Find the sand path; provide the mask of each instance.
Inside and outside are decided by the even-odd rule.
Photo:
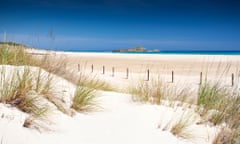
[[[184,139],[178,138],[173,135],[168,131],[163,131],[157,127],[159,124],[176,118],[180,113],[176,113],[173,108],[168,108],[163,106],[145,105],[132,102],[130,96],[126,94],[117,93],[113,92],[103,92],[99,95],[102,95],[101,100],[102,111],[97,112],[87,115],[81,114],[77,115],[74,119],[65,124],[64,133],[62,133],[60,138],[58,133],[54,136],[49,137],[47,142],[45,137],[43,143],[49,143],[63,144],[67,142],[73,144],[80,142],[86,144],[131,144],[135,143],[140,144],[149,144],[147,143],[156,144],[162,143],[175,144],[200,144],[209,143],[208,140],[209,135],[215,134],[216,130],[210,128],[206,128],[202,126],[195,127],[191,133],[195,133],[197,135],[192,139]],[[56,139],[57,135],[59,137]]]

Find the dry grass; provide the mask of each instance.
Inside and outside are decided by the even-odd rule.
[[[0,80],[0,102],[16,107],[20,110],[28,114],[29,116],[25,121],[24,126],[32,128],[39,130],[43,129],[48,130],[48,117],[50,109],[49,105],[47,103],[51,103],[55,105],[59,110],[68,115],[73,115],[73,110],[68,106],[60,99],[57,98],[52,91],[53,80],[52,74],[57,75],[77,85],[76,91],[73,100],[72,108],[80,112],[87,112],[95,110],[98,107],[96,103],[96,98],[95,89],[106,90],[114,90],[109,84],[94,77],[87,76],[71,71],[66,67],[67,63],[66,59],[59,57],[53,57],[45,54],[42,58],[38,57],[37,58],[33,57],[25,52],[24,48],[20,47],[8,47],[0,45],[0,65],[30,66],[35,66],[39,67],[38,72],[34,73],[29,68],[25,67],[24,70],[15,70],[11,73],[5,70],[4,66],[2,66]],[[50,73],[42,72],[41,68],[45,70]],[[43,101],[47,100],[45,105]]]
[[[164,126],[162,128],[159,124],[159,128],[161,127],[163,131],[168,131],[172,133],[174,135],[181,138],[188,139],[192,139],[196,137],[198,137],[192,133],[193,128],[191,127],[196,123],[197,119],[196,114],[189,111],[183,111],[179,108],[177,108],[176,111],[174,111],[172,115],[166,124],[162,125]]]
[[[13,103],[18,103],[24,99],[22,98],[29,90],[33,90],[42,95],[51,102],[61,111],[66,114],[71,115],[68,110],[64,107],[62,102],[53,96],[51,82],[52,84],[52,78],[50,73],[57,75],[73,83],[74,84],[78,85],[75,95],[78,95],[81,90],[81,92],[86,91],[82,94],[92,94],[94,90],[92,89],[107,90],[113,90],[113,88],[107,83],[96,78],[97,77],[92,77],[86,76],[81,73],[80,75],[73,71],[70,71],[67,67],[67,60],[63,57],[54,57],[51,55],[47,54],[40,57],[34,58],[30,55],[26,53],[22,47],[7,47],[3,45],[0,49],[1,53],[0,58],[0,64],[17,65],[25,65],[36,66],[42,68],[48,72],[49,72],[49,75],[43,75],[40,68],[36,76],[32,76],[26,71],[21,81],[26,83],[20,83],[18,87],[19,89],[23,89],[16,95],[14,90],[18,88],[12,87],[16,84],[17,74],[13,74],[12,79],[8,80],[11,84],[8,83],[4,86],[9,89],[5,91],[1,91],[3,96],[1,100],[6,102],[10,101]],[[83,89],[79,89],[80,86],[87,87]],[[3,100],[5,95],[7,100]],[[88,98],[83,100],[84,103]],[[15,96],[18,96],[17,100],[16,100]],[[35,83],[29,83],[33,81]],[[90,103],[87,104],[90,105]]]
[[[231,94],[229,90],[225,87],[222,86],[218,83],[212,83],[214,84],[208,83],[206,83],[201,86],[200,86],[199,90],[198,99],[198,103],[197,103],[201,110],[200,113],[200,115],[204,117],[207,114],[209,114],[207,118],[207,119],[215,125],[220,124],[224,121],[227,111],[226,113],[227,108],[231,101],[230,100]]]
[[[144,102],[148,102],[154,104],[159,104],[157,105],[163,104],[163,101],[167,101],[168,105],[169,106],[173,105],[173,107],[176,103],[181,104],[187,103],[192,104],[193,104],[194,101],[192,97],[192,90],[188,88],[183,88],[179,89],[177,85],[173,85],[166,82],[159,78],[154,80],[148,81],[144,81],[140,80],[137,84],[136,86],[132,87],[129,88],[129,91],[132,95],[132,99],[135,101]]]
[[[54,74],[63,78],[74,84],[78,84],[87,87],[101,90],[112,91],[114,90],[112,86],[108,83],[104,81],[97,79],[99,78],[87,76],[81,73],[79,75],[78,73],[67,68],[67,62],[66,57],[62,56],[58,57],[47,53],[41,57],[34,57],[31,55],[26,53],[24,48],[19,46],[13,47],[7,47],[4,45],[0,45],[0,64],[13,65],[21,65],[36,66],[41,68],[49,72],[50,73]],[[79,82],[80,79],[80,84]]]
[[[196,124],[193,122],[195,122],[191,117],[189,114],[188,116],[184,116],[179,119],[171,128],[171,130],[170,130],[172,134],[178,137],[180,137],[186,139],[190,139],[194,137],[192,134],[191,130],[189,129],[191,125]]]
[[[24,50],[24,48],[20,46],[14,47],[7,47],[4,45],[0,45],[0,64],[5,65],[37,65],[38,61],[31,56],[27,54]]]
[[[199,87],[198,102],[197,104],[200,106],[204,107],[205,110],[216,109],[218,109],[221,104],[226,98],[229,94],[228,90],[224,87],[221,87],[219,83],[215,83],[213,84],[209,83],[205,83]]]
[[[213,144],[232,144],[233,135],[231,129],[227,128],[222,128],[218,135],[216,137],[213,142]]]
[[[239,142],[240,138],[240,98],[239,89],[237,88],[233,89],[227,88],[224,86],[222,86],[218,83],[208,83],[199,88],[199,99],[198,104],[201,108],[199,109],[202,109],[200,113],[204,118],[204,115],[208,114],[207,118],[206,119],[211,122],[215,125],[220,125],[224,124],[224,126],[222,130],[216,138],[214,142],[215,144],[224,143],[232,143],[234,144]]]
[[[81,73],[79,74],[79,78],[77,84],[77,85],[90,88],[98,90],[110,91],[114,91],[115,90],[110,84],[105,81],[99,79],[95,76],[86,76],[85,74]]]
[[[83,112],[87,112],[95,110],[97,108],[96,101],[96,92],[95,90],[90,88],[84,87],[78,85],[75,92],[73,100],[72,108],[76,110],[76,111]]]
[[[153,104],[161,104],[162,100],[168,96],[171,91],[170,92],[170,87],[162,82],[161,79],[157,79],[159,80],[151,81],[152,82],[144,81],[139,81],[135,87],[131,87],[130,90],[129,90],[132,95],[133,100],[136,101],[145,102],[149,102]]]
[[[1,94],[0,98],[0,102],[2,103],[9,104],[14,107],[16,107],[20,110],[30,115],[30,117],[34,117],[36,119],[41,117],[45,117],[50,109],[46,105],[38,106],[40,99],[38,96],[33,97],[29,94],[34,91],[35,91],[36,87],[36,85],[40,85],[40,80],[36,83],[34,83],[34,76],[31,72],[29,68],[25,67],[22,71],[18,70],[13,70],[13,72],[12,73],[7,75],[3,65],[2,67],[0,83],[1,83],[0,95]]]
[[[231,143],[237,143],[240,139],[240,92],[238,87],[227,87],[221,84],[219,80],[215,82],[206,82],[201,85],[198,90],[197,108],[200,115],[205,122],[210,122],[215,125],[220,125],[220,126],[224,125],[230,129],[231,133],[228,138],[231,139]],[[134,87],[129,90],[132,95],[133,100],[143,102],[148,102],[154,104],[163,104],[163,101],[167,100],[169,103],[179,101],[184,103],[187,102],[191,104],[194,102],[188,99],[188,97],[191,97],[193,92],[188,88],[184,88],[180,89],[168,83],[163,83],[162,79],[158,79],[154,81],[141,81]],[[187,138],[191,137],[191,133],[187,130],[190,125],[195,123],[190,122],[190,116],[180,118],[176,123],[175,123],[165,127],[175,135],[183,138]],[[219,135],[217,139],[221,139],[223,135]],[[223,136],[226,137],[226,135]]]

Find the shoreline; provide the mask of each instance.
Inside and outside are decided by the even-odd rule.
[[[114,54],[119,55],[117,54],[124,55],[144,55],[180,55],[187,56],[192,55],[197,56],[195,55],[204,56],[240,56],[240,51],[169,51],[151,52],[121,52],[103,51],[95,51],[97,50],[89,51],[83,51],[65,50],[67,51],[61,50],[54,50],[36,49],[30,49],[27,51],[32,51],[40,53],[63,53],[74,54],[78,53],[91,54]]]

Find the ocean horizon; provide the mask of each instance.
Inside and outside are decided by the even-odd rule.
[[[187,50],[181,51],[168,51],[152,52],[113,52],[109,50],[63,50],[61,51],[68,52],[82,52],[99,53],[108,53],[125,54],[151,54],[168,55],[172,55],[170,54],[179,55],[235,55],[240,56],[240,51],[185,51]]]

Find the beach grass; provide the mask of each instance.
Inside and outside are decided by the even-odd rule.
[[[73,103],[71,107],[77,111],[80,112],[89,112],[95,110],[96,110],[97,106],[96,101],[96,90],[91,88],[80,86],[82,85],[77,85],[73,100]]]
[[[9,104],[14,107],[15,107],[24,112],[29,114],[29,115],[35,119],[46,116],[50,109],[47,106],[43,105],[39,106],[39,104],[41,100],[39,96],[37,95],[33,96],[32,94],[35,90],[35,84],[37,85],[34,81],[34,75],[33,75],[28,67],[25,67],[22,71],[18,70],[12,70],[14,71],[10,74],[6,72],[4,66],[2,66],[1,77],[0,82],[1,84],[0,95],[1,93],[0,102],[5,104]],[[28,125],[34,124],[29,122],[28,120]],[[40,83],[40,81],[37,82]]]
[[[228,128],[231,132],[231,134],[221,135],[221,131],[215,141],[222,138],[222,136],[226,137],[226,135],[231,139],[231,143],[235,143],[240,140],[240,103],[240,92],[238,86],[232,87],[227,86],[222,83],[221,84],[221,80],[210,81],[206,81],[200,85],[198,89],[193,89],[197,92],[193,92],[189,87],[184,88],[184,85],[178,86],[171,85],[167,83],[160,79],[148,81],[140,81],[134,86],[129,89],[133,100],[136,101],[145,103],[158,104],[163,105],[166,100],[170,107],[172,102],[173,108],[181,105],[175,105],[176,102],[187,103],[191,105],[196,104],[194,107],[196,108],[199,115],[205,122],[209,122],[216,126],[217,124],[221,127]],[[189,121],[190,117],[182,117],[173,125],[166,126],[166,128],[178,137],[187,138],[187,139],[191,137],[191,132],[187,131],[188,127],[192,124],[195,124]],[[194,103],[194,99],[189,99],[189,97],[193,97],[193,93],[197,93],[197,98]],[[229,67],[225,69],[225,72],[228,72]]]
[[[186,139],[191,139],[195,136],[192,133],[192,129],[191,131],[190,127],[195,124],[196,119],[193,114],[189,113],[185,114],[184,112],[179,119],[174,123],[170,129],[170,132],[174,135],[178,137],[180,137]]]
[[[113,88],[110,84],[103,80],[101,80],[95,76],[87,76],[83,73],[80,72],[79,77],[77,84],[77,85],[90,88],[91,89],[101,90],[108,91],[114,91],[117,90]]]
[[[215,83],[213,84],[209,83],[205,83],[199,87],[198,101],[197,105],[205,107],[203,108],[207,110],[214,109],[218,109],[218,108],[228,95],[228,92],[226,88],[225,87],[221,87],[219,83]]]
[[[191,127],[196,124],[197,119],[197,115],[191,111],[187,110],[183,110],[179,107],[175,107],[170,117],[166,119],[166,123],[160,123],[159,128],[160,128],[164,131],[168,131],[170,132],[177,137],[184,139],[189,139],[187,140],[193,139],[199,136],[195,134],[191,131],[195,128]]]
[[[50,102],[56,106],[58,110],[70,116],[73,116],[73,112],[70,110],[71,109],[66,107],[63,101],[55,96],[53,85],[53,76],[52,74],[47,72],[44,73],[42,69],[40,68],[39,67],[37,74],[35,73],[37,76],[35,79],[36,83],[35,84],[35,91],[39,94],[40,94],[44,97]]]
[[[239,133],[240,127],[240,98],[239,89],[237,88],[228,88],[225,86],[220,85],[217,81],[217,83],[209,83],[209,82],[200,87],[199,92],[198,100],[198,104],[201,110],[200,115],[208,121],[214,124],[214,125],[218,125],[223,126],[222,130],[219,133],[214,141],[214,144],[217,144],[221,142],[226,143],[231,143],[235,144],[236,142],[240,140],[240,131]],[[206,114],[208,116],[205,118]]]
[[[60,56],[62,57],[54,57],[54,59],[47,53],[41,57],[37,58],[34,57],[30,54],[26,53],[25,49],[23,47],[19,46],[12,47],[8,47],[4,45],[0,45],[0,64],[3,65],[16,65],[18,66],[23,65],[34,66],[39,67],[51,73],[61,77],[76,85],[76,84],[85,86],[86,87],[92,88],[100,90],[110,91],[114,91],[115,90],[110,84],[105,81],[99,79],[95,76],[91,77],[92,76],[87,76],[82,73],[78,74],[74,71],[71,70],[67,68],[67,62],[66,57]]]
[[[193,93],[191,89],[187,87],[183,87],[183,86],[179,88],[178,85],[175,85],[168,83],[160,78],[158,76],[158,78],[147,81],[139,80],[136,85],[130,87],[128,91],[129,91],[132,96],[133,101],[136,101],[145,103],[147,102],[153,104],[158,104],[158,105],[162,104],[167,101],[169,107],[170,105],[174,106],[176,102],[183,105],[185,103],[189,103],[190,105],[194,103],[194,99],[191,97],[192,93]]]
[[[218,83],[213,83],[207,82],[199,87],[198,99],[197,106],[198,104],[199,108],[202,108],[200,115],[204,117],[205,114],[210,114],[207,119],[213,123],[215,125],[222,123],[224,118],[226,114],[226,109],[230,103],[230,98],[231,96],[229,90],[225,87],[222,86]]]
[[[32,83],[27,86],[24,82],[19,85],[19,88],[26,86],[30,90],[33,90],[39,94],[43,96],[56,106],[59,110],[66,114],[71,115],[69,110],[64,107],[62,102],[56,98],[52,92],[52,78],[51,74],[54,74],[63,78],[76,85],[77,85],[77,89],[74,97],[74,101],[78,101],[78,107],[75,102],[73,107],[79,110],[82,109],[90,109],[90,100],[93,99],[92,94],[95,89],[100,90],[106,90],[111,91],[114,89],[106,82],[101,80],[94,77],[87,76],[82,73],[78,74],[76,72],[72,71],[67,68],[67,60],[63,57],[54,57],[54,59],[47,53],[41,57],[35,58],[26,52],[24,48],[20,46],[14,47],[8,47],[2,44],[0,48],[1,53],[0,58],[0,64],[5,65],[12,65],[35,66],[39,67],[39,71],[35,75],[37,76],[30,75],[29,70],[26,69],[22,81],[26,82],[28,81]],[[14,93],[14,88],[10,86],[8,91],[2,91],[3,95],[10,99],[9,94],[10,95],[15,96],[15,95],[9,93]],[[17,74],[13,74],[13,78],[10,80],[11,86],[15,85],[16,81]],[[42,68],[48,72],[48,75],[42,73]],[[82,97],[79,99],[78,95],[84,95],[89,97]],[[83,108],[84,102],[87,106]],[[79,104],[80,102],[82,104],[81,109]],[[16,98],[11,98],[12,100]],[[28,90],[24,90],[25,91],[27,92]]]
[[[233,137],[232,130],[228,128],[222,128],[219,133],[215,138],[213,142],[213,144],[236,144],[232,141],[233,139]]]
[[[4,45],[0,45],[0,64],[5,65],[18,65],[16,66],[23,65],[38,65],[38,60],[33,58],[33,57],[26,53],[24,48],[20,46],[12,47],[8,47]]]
[[[140,80],[135,86],[131,87],[130,87],[129,91],[132,95],[132,99],[135,101],[144,102],[149,102],[153,104],[161,104],[162,100],[170,93],[170,89],[168,85],[164,84],[161,80],[162,79],[159,79],[148,82],[149,81],[144,81]]]

